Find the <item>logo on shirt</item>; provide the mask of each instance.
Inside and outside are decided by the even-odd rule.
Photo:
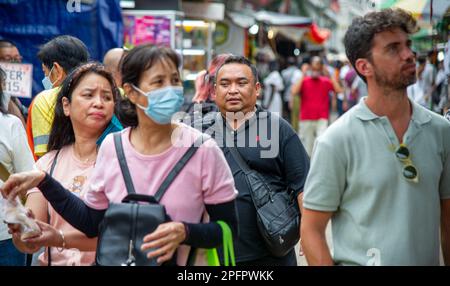
[[[84,185],[87,180],[87,177],[85,176],[77,176],[75,177],[74,177],[72,182],[70,186],[69,185],[69,190],[74,194],[78,196],[80,196]]]
[[[368,250],[366,256],[371,257],[366,264],[366,266],[380,266],[381,264],[381,252],[379,249],[375,248],[372,248]]]

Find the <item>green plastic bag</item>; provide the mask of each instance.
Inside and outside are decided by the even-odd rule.
[[[223,242],[224,266],[236,266],[235,259],[233,241],[232,233],[230,228],[226,222],[220,221],[216,222],[221,226],[223,235]],[[220,261],[218,255],[216,247],[211,249],[207,249],[206,252],[207,262],[208,266],[220,266]]]

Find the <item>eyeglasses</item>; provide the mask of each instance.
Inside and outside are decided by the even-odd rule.
[[[418,183],[418,173],[417,169],[413,164],[410,158],[410,152],[408,148],[404,144],[400,144],[399,148],[397,149],[395,153],[397,158],[401,161],[404,166],[403,171],[403,176],[408,180],[413,182]]]

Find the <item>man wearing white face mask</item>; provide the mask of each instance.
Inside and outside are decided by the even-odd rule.
[[[336,110],[336,94],[342,92],[342,88],[333,80],[322,75],[323,65],[322,61],[320,57],[313,57],[311,61],[311,73],[303,78],[292,87],[291,92],[292,95],[291,99],[292,101],[294,96],[300,96],[300,105],[299,128],[298,133],[302,142],[306,149],[307,153],[311,156],[315,140],[325,131],[328,125],[329,115],[329,110],[330,94],[332,94],[332,106],[333,110]]]
[[[66,77],[74,68],[83,63],[88,61],[89,55],[87,48],[79,39],[71,36],[59,36],[42,46],[37,55],[42,63],[42,68],[45,76],[42,81],[45,90],[38,94],[34,99],[29,108],[29,112],[27,122],[28,127],[27,132],[28,138],[33,139],[28,141],[36,158],[44,155],[47,151],[47,145],[54,115],[54,109],[59,88]]]

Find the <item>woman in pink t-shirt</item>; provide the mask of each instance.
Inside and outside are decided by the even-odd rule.
[[[48,146],[49,152],[36,162],[37,169],[48,172],[75,196],[83,198],[83,188],[91,174],[97,155],[97,141],[113,117],[115,102],[119,95],[111,75],[100,64],[90,63],[78,68],[67,77],[58,96],[55,108],[55,117],[50,134]],[[45,252],[39,256],[39,265],[46,265],[57,265],[61,266],[90,265],[94,262],[96,243],[96,239],[88,238],[69,224],[53,209],[39,190],[35,188],[28,192],[26,206],[31,210],[43,232],[41,236],[23,242],[18,234],[13,236],[15,245],[23,252],[33,253],[42,247],[46,247]]]
[[[167,175],[201,133],[183,124],[171,122],[172,116],[181,109],[184,99],[183,90],[179,72],[180,61],[176,52],[171,49],[147,45],[134,48],[124,59],[122,66],[123,87],[128,97],[121,104],[122,114],[127,115],[120,118],[124,124],[131,127],[124,130],[121,134],[124,152],[136,193],[154,195]],[[139,244],[149,259],[156,258],[158,263],[170,261],[177,250],[177,265],[186,265],[190,248],[212,248],[222,245],[222,231],[216,220],[226,221],[236,235],[237,229],[237,218],[235,206],[236,191],[232,174],[222,152],[213,140],[207,140],[198,149],[169,187],[159,203],[164,205],[172,221],[159,225],[154,232],[148,233]],[[90,237],[98,236],[98,227],[110,203],[119,203],[127,194],[126,188],[114,147],[113,136],[108,136],[100,147],[96,165],[88,185],[84,202],[72,196],[48,175],[40,171],[29,172],[13,176],[5,184],[2,193],[11,197],[31,186],[38,186],[42,193],[59,213],[68,221]],[[205,214],[209,215],[209,222],[202,222]],[[197,260],[198,265],[206,262]]]

